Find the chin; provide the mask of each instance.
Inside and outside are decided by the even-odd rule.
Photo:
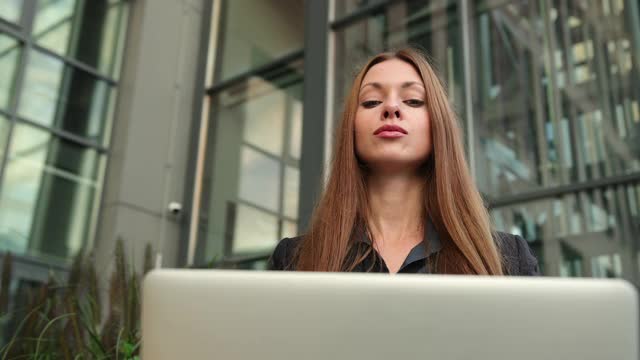
[[[426,159],[416,158],[408,158],[405,156],[388,156],[384,157],[364,160],[370,169],[375,170],[396,171],[401,171],[406,170],[417,169],[421,167],[421,165],[425,163]]]

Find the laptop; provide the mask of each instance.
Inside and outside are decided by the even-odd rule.
[[[624,280],[463,276],[330,273],[268,272],[225,270],[154,270],[146,277],[143,284],[142,333],[142,360],[185,359],[258,359],[265,360],[302,359],[317,360],[340,359],[387,360],[391,359],[486,360],[521,360],[560,359],[567,360],[638,359],[638,298],[636,288]]]

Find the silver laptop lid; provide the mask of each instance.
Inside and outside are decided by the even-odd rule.
[[[142,320],[142,355],[143,359],[309,359],[313,360],[348,359],[386,360],[401,357],[428,359],[521,360],[558,359],[569,360],[638,359],[638,302],[636,289],[627,282],[620,280],[408,275],[226,271],[200,270],[161,270],[151,272],[144,281]]]

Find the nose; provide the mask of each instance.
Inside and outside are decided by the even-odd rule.
[[[399,107],[395,104],[386,104],[384,108],[383,115],[383,119],[387,119],[395,117],[394,116],[398,119],[400,119],[400,111]]]

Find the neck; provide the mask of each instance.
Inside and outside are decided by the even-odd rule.
[[[370,214],[369,223],[375,245],[382,247],[390,247],[401,246],[422,241],[424,221],[424,179],[417,174],[397,173],[389,173],[385,174],[376,173],[368,175],[367,186]]]

